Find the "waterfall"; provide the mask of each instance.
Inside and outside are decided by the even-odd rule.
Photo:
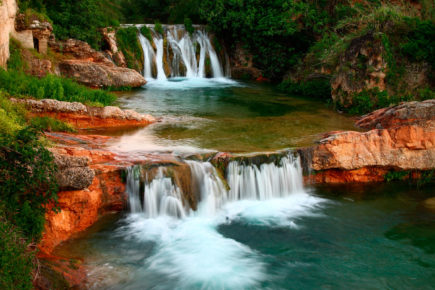
[[[201,216],[214,216],[226,203],[242,200],[268,200],[287,197],[296,193],[303,192],[303,186],[302,171],[299,158],[289,154],[280,159],[279,162],[264,163],[259,166],[240,161],[231,161],[226,168],[226,180],[219,174],[217,169],[210,163],[190,160],[185,161],[190,168],[192,189],[198,199],[198,208],[194,214]],[[131,212],[144,212],[149,219],[162,215],[184,218],[191,211],[186,209],[187,202],[183,200],[183,193],[180,186],[176,184],[173,177],[175,173],[166,171],[164,167],[160,167],[154,178],[150,181],[145,177],[144,193],[140,193],[140,178],[138,166],[128,169],[127,187]],[[143,194],[143,204],[141,200],[141,194]],[[225,186],[226,181],[229,189]]]
[[[183,25],[163,25],[164,31],[163,35],[155,31],[154,25],[145,25],[152,31],[152,43],[139,32],[139,38],[144,54],[144,77],[148,79],[166,80],[168,75],[164,68],[170,69],[169,75],[172,77],[205,78],[208,74],[214,78],[221,78],[225,76],[229,76],[229,59],[227,54],[223,53],[220,58],[212,44],[209,36],[204,27],[195,25],[195,31],[190,34]],[[152,67],[156,67],[156,73],[153,74]],[[139,30],[142,25],[137,25]]]
[[[140,33],[139,34],[139,39],[143,50],[144,58],[144,70],[143,74],[146,79],[151,79],[152,77],[152,67],[155,56],[155,54],[152,46],[148,39],[145,37]]]

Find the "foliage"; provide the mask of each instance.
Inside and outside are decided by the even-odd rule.
[[[4,205],[0,204],[0,285],[0,289],[32,289],[32,276],[34,253],[28,250],[27,247],[26,238],[17,230],[15,226],[8,221],[5,217],[4,208],[3,210]]]
[[[111,105],[116,100],[116,96],[107,92],[99,90],[92,90],[76,83],[71,80],[62,78],[52,75],[48,75],[40,79],[36,77],[30,76],[23,73],[11,70],[7,71],[0,69],[0,88],[9,94],[17,97],[22,96],[29,96],[38,99],[42,99],[46,98],[51,99],[56,99],[61,101],[89,103],[90,102],[97,102],[106,105]]]
[[[151,30],[145,25],[140,28],[140,30],[141,34],[145,37],[151,42],[152,42],[152,37]]]
[[[22,233],[31,240],[39,240],[43,229],[44,221],[44,216],[49,204],[57,200],[57,186],[55,178],[56,167],[53,162],[52,154],[43,146],[39,140],[39,131],[29,127],[23,129],[12,135],[0,135],[0,189],[1,199],[5,206],[5,215],[7,219],[17,226]]]
[[[435,68],[435,23],[431,21],[419,21],[418,19],[416,25],[415,23],[415,28],[410,31],[407,37],[407,42],[401,45],[402,53],[412,60],[415,61],[425,61],[431,64],[432,68]]]
[[[6,98],[6,94],[0,90],[0,134],[12,134],[21,129],[25,122],[25,112],[24,108],[18,105],[13,104]]]
[[[273,1],[253,0],[239,1],[207,0],[201,2],[200,14],[207,23],[211,30],[215,32],[228,43],[234,43],[239,42],[245,44],[247,49],[254,54],[254,63],[264,71],[266,77],[273,79],[280,79],[289,68],[298,62],[313,42],[316,34],[321,34],[325,29],[329,21],[329,17],[323,6],[323,1],[302,1],[280,0]]]
[[[409,177],[411,173],[410,171],[390,171],[385,174],[384,179],[385,181],[389,182],[394,181],[398,181],[406,179],[404,178],[409,178]]]
[[[10,56],[7,63],[8,70],[23,71],[27,68],[27,63],[22,59],[21,54],[22,47],[20,42],[14,38],[12,36],[10,39],[9,48],[10,52]]]
[[[156,32],[162,35],[164,35],[164,30],[162,24],[161,25],[160,21],[155,21],[155,26],[154,28]]]
[[[282,82],[279,87],[286,92],[290,93],[288,94],[303,96],[313,98],[329,99],[331,96],[331,88],[330,81],[327,77],[323,79],[317,79],[303,82],[299,82],[299,83],[288,80]]]
[[[117,30],[116,35],[118,47],[123,53],[125,57],[126,61],[128,67],[136,70],[141,72],[143,65],[142,66],[143,55],[143,51],[141,47],[140,43],[138,39],[138,31],[136,27],[129,27],[125,28],[121,28]]]
[[[126,19],[127,23],[152,23],[156,20],[165,23],[171,23],[182,24],[185,18],[190,18],[195,23],[200,23],[199,13],[200,1],[198,0],[123,0],[122,11]]]
[[[49,117],[35,117],[30,120],[30,125],[35,128],[39,130],[45,131],[66,132],[75,132],[74,128],[70,125],[57,119],[56,119]]]
[[[20,3],[20,10],[25,11],[28,7],[48,16],[48,18],[52,20],[54,27],[53,27],[55,35],[59,39],[76,38],[88,42],[92,47],[97,49],[101,47],[102,35],[98,29],[103,27],[119,25],[119,20],[121,17],[119,9],[113,9],[113,1],[95,0],[43,0],[22,0]]]
[[[190,33],[191,34],[195,33],[194,32],[194,29],[192,21],[190,18],[185,18],[184,20],[184,24],[186,31]]]

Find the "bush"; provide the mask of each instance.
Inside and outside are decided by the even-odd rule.
[[[75,132],[74,128],[70,125],[66,123],[56,119],[49,117],[36,117],[31,119],[30,124],[33,127],[39,130],[45,131],[66,132]]]
[[[152,42],[152,36],[151,31],[148,27],[144,25],[140,29],[141,34],[145,37],[151,42]]]
[[[22,96],[32,97],[38,99],[48,98],[49,99],[56,99],[61,101],[89,103],[90,102],[97,102],[106,105],[111,105],[116,100],[116,96],[107,92],[99,90],[93,90],[78,84],[71,80],[52,75],[48,75],[40,79],[36,77],[30,76],[23,73],[11,70],[7,71],[0,69],[0,88],[9,94],[17,97]]]
[[[32,276],[34,253],[27,250],[27,239],[18,231],[16,227],[9,222],[6,218],[2,208],[0,208],[0,289],[33,289],[32,280]]]
[[[331,96],[331,87],[329,79],[318,79],[309,81],[296,83],[289,80],[282,82],[279,87],[286,92],[290,94],[295,95],[303,96],[313,98],[329,99]]]
[[[0,134],[12,134],[21,129],[25,123],[25,114],[26,114],[25,110],[22,106],[11,103],[7,98],[4,92],[0,91]]]
[[[4,210],[6,219],[13,223],[30,241],[38,241],[42,234],[45,218],[45,213],[47,209],[51,209],[50,204],[55,203],[57,199],[57,186],[55,176],[56,168],[54,164],[52,154],[42,144],[39,140],[39,131],[32,128],[27,127],[12,135],[0,135],[0,199],[4,206]]]
[[[195,30],[193,26],[192,20],[189,18],[185,18],[184,20],[184,24],[186,31],[190,33],[191,34],[193,34]]]
[[[121,28],[117,30],[116,35],[118,47],[123,53],[125,57],[128,67],[135,70],[140,71],[143,69],[143,52],[142,48],[138,39],[138,31],[136,27],[130,27],[126,28]]]
[[[162,25],[159,21],[155,21],[155,28],[154,28],[156,32],[160,34],[160,35],[164,35],[164,30]]]
[[[401,49],[402,53],[412,60],[415,61],[425,61],[433,66],[431,67],[435,69],[435,24],[431,21],[421,21],[417,20],[417,23],[414,29],[407,36],[408,40],[406,43],[401,45]]]

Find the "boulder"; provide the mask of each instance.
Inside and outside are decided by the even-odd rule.
[[[139,87],[146,84],[144,77],[134,70],[126,68],[118,67],[111,65],[89,61],[71,60],[67,60],[59,63],[59,70],[61,75],[65,77],[71,78],[84,85],[97,88],[106,87]]]
[[[89,159],[85,157],[80,157],[72,156],[61,154],[54,154],[54,161],[56,165],[58,170],[56,174],[57,182],[60,190],[79,190],[88,188],[92,183],[95,176],[94,170],[89,168]]]

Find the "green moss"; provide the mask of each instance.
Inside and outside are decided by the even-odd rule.
[[[155,21],[155,28],[154,28],[156,32],[162,35],[164,35],[164,30],[162,25],[159,21]]]
[[[140,30],[141,34],[145,37],[151,42],[153,41],[151,31],[146,25],[145,25],[140,28]]]
[[[116,36],[119,49],[122,51],[126,59],[127,66],[132,69],[139,71],[141,71],[143,67],[143,51],[140,44],[138,37],[138,31],[136,27],[129,27],[127,28],[121,28],[117,30]]]

